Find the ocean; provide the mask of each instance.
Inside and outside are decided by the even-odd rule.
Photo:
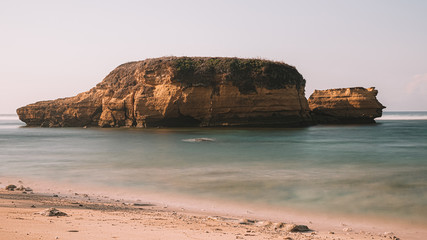
[[[178,193],[189,197],[215,199],[236,203],[241,202],[273,207],[299,209],[322,213],[329,212],[340,214],[401,220],[412,223],[427,224],[427,112],[385,112],[375,125],[319,125],[305,128],[243,129],[221,128],[138,129],[128,128],[113,129],[93,128],[28,128],[14,115],[0,114],[0,177],[27,177],[90,184],[101,186],[166,193]]]

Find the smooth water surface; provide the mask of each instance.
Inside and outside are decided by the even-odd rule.
[[[315,126],[306,128],[286,129],[135,129],[67,128],[28,128],[13,115],[0,115],[0,176],[33,177],[90,183],[161,192],[169,192],[234,201],[241,201],[266,205],[318,211],[331,211],[339,213],[403,219],[414,222],[427,223],[427,112],[386,112],[376,125],[357,125]]]

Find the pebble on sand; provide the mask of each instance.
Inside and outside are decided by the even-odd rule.
[[[55,208],[50,208],[48,209],[47,209],[40,213],[41,215],[46,216],[69,216],[66,213],[59,210]]]
[[[310,231],[310,229],[305,225],[288,224],[285,224],[285,227],[286,231],[291,232],[303,232]]]
[[[9,191],[14,191],[17,187],[18,186],[12,184],[7,186],[6,187],[5,189]]]

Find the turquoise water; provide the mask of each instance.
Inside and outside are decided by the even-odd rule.
[[[37,177],[153,191],[221,199],[233,202],[241,201],[269,206],[275,206],[323,212],[324,211],[363,216],[403,219],[409,222],[427,223],[427,112],[386,112],[376,125],[362,125],[318,126],[293,129],[112,129],[88,128],[25,128],[15,115],[0,115],[0,176]],[[197,138],[207,138],[201,141]]]

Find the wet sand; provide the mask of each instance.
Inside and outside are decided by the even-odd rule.
[[[189,203],[188,208],[184,207],[182,200],[176,200],[181,204],[169,205],[165,202],[172,203],[173,199],[162,202],[147,201],[142,195],[140,199],[130,198],[118,198],[117,193],[109,195],[92,192],[84,192],[68,189],[64,190],[51,188],[38,192],[38,188],[24,182],[0,179],[0,239],[21,239],[26,240],[47,239],[198,239],[331,239],[424,239],[427,235],[427,230],[421,226],[378,224],[361,220],[357,221],[345,220],[322,216],[304,216],[273,211],[260,214],[253,213],[247,209],[245,214],[242,210],[231,211],[225,208],[216,207],[215,212],[211,209],[201,209],[197,204]],[[67,214],[67,216],[46,216],[42,214],[49,208],[55,208]],[[32,189],[8,191],[4,188],[10,184],[19,185]],[[309,231],[298,231],[305,230],[303,226],[307,226]],[[121,192],[118,196],[125,196]]]

